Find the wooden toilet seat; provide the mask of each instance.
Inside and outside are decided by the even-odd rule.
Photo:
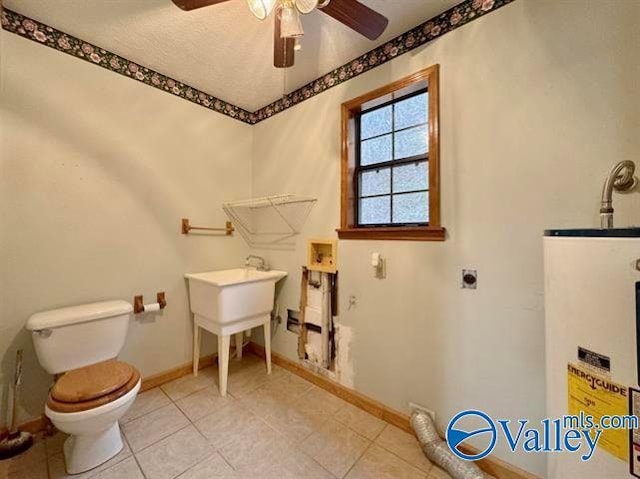
[[[86,411],[112,402],[126,394],[134,388],[140,379],[140,374],[134,367],[126,363],[115,360],[108,360],[103,362],[66,372],[57,380],[52,388],[47,401],[47,405],[52,411],[67,413]]]

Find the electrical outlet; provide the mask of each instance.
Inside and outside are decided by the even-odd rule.
[[[433,411],[421,405],[411,402],[409,402],[409,408],[412,414],[415,410],[421,411],[426,413],[431,417],[435,424],[436,420],[436,413]]]

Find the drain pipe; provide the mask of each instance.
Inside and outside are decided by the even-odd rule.
[[[423,411],[415,410],[411,417],[411,424],[415,432],[424,453],[429,460],[448,472],[453,479],[492,479],[492,476],[486,475],[475,463],[462,460],[453,454],[446,443],[442,440],[437,431],[434,423],[430,415]]]

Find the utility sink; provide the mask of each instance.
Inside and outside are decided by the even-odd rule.
[[[288,275],[283,271],[260,271],[253,268],[239,268],[233,269],[184,275],[189,280],[189,293],[192,313],[220,324],[227,324],[257,316],[263,316],[271,313],[274,303],[275,283]]]
[[[274,307],[275,283],[287,276],[286,272],[277,270],[263,271],[252,268],[239,268],[235,269],[189,274],[184,275],[189,284],[190,307],[194,317],[193,372],[197,376],[200,356],[201,328],[217,335],[218,340],[219,389],[222,396],[226,395],[230,340],[230,335],[235,335],[237,357],[241,359],[244,336],[244,332],[258,326],[264,326],[265,354],[267,373],[271,374],[271,353],[270,338],[271,312]]]

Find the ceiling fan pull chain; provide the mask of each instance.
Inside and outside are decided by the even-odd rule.
[[[285,68],[284,70],[283,68],[283,92],[282,96],[283,100],[286,98],[287,84],[287,70],[289,70]]]

